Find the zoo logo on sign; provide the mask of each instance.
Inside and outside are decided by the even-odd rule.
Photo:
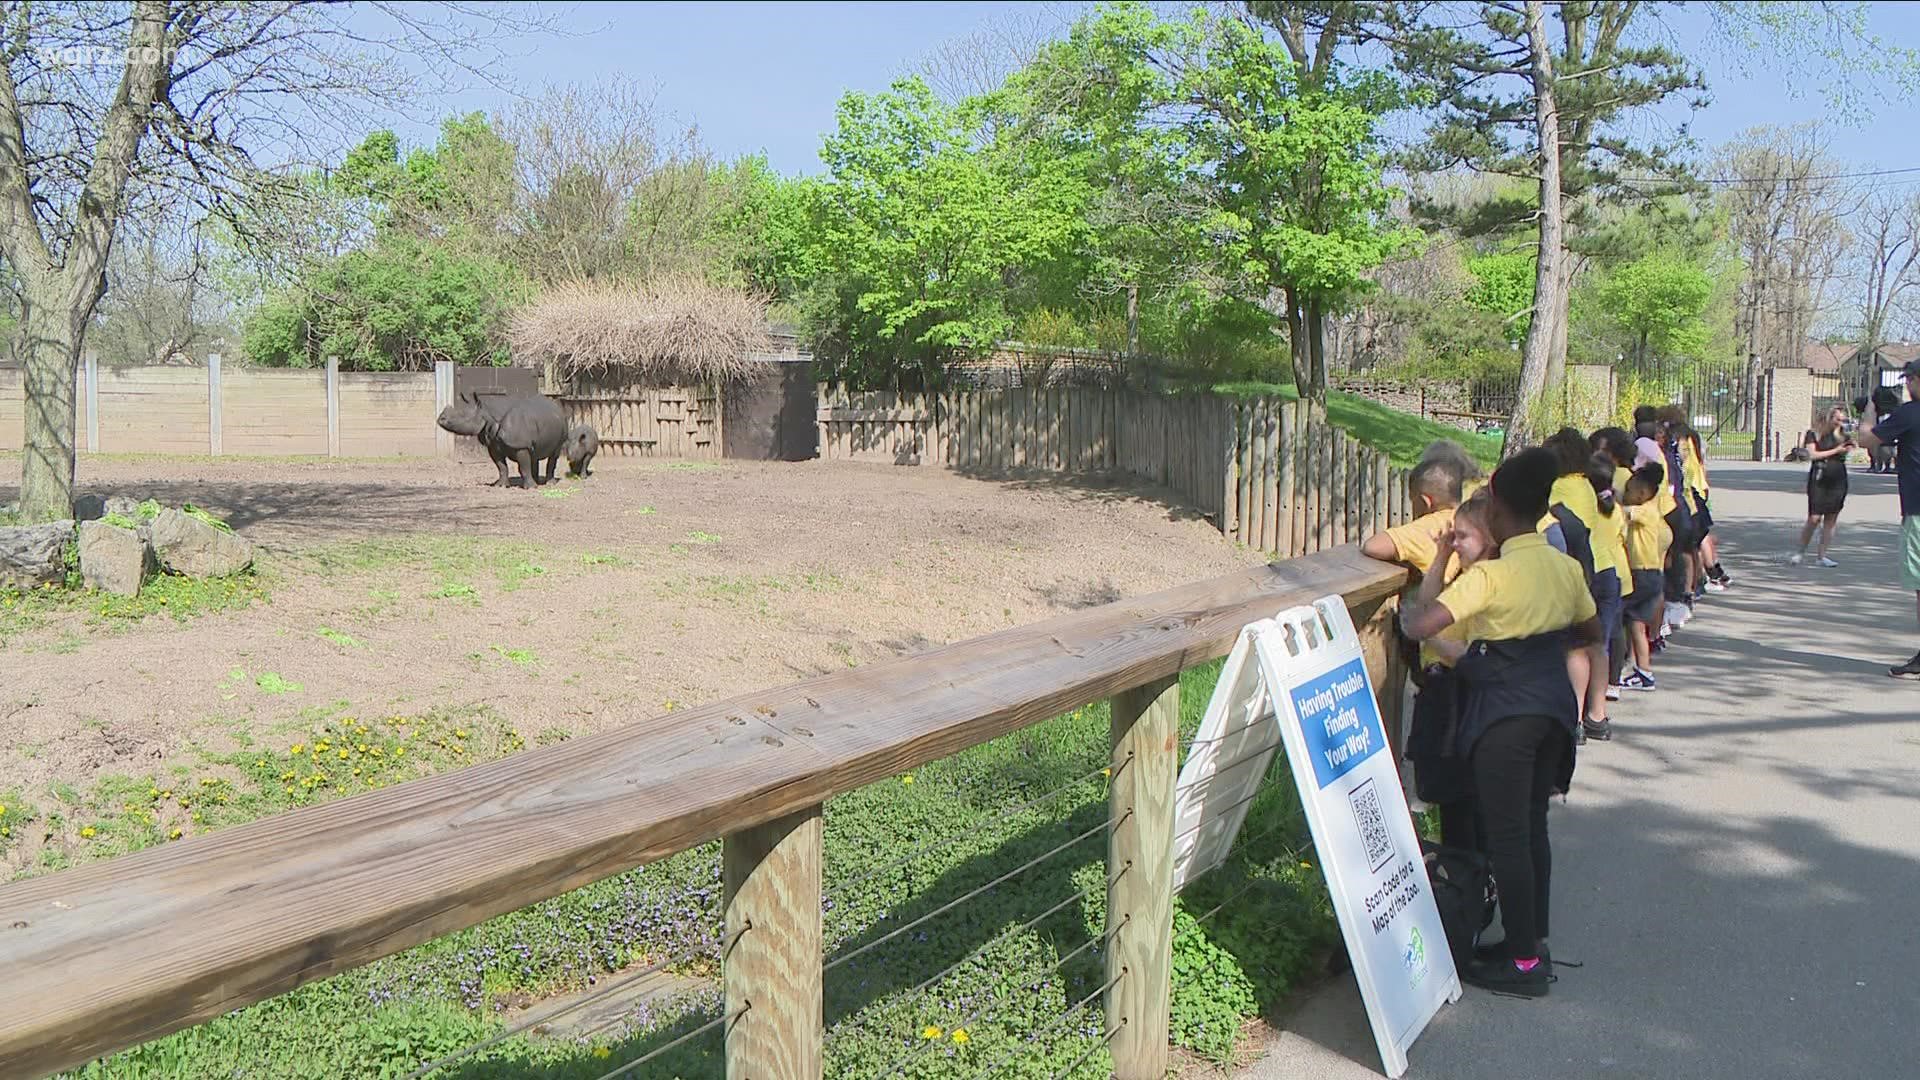
[[[1418,926],[1412,928],[1409,942],[1402,958],[1403,964],[1408,974],[1408,989],[1416,987],[1425,979],[1428,973],[1427,951],[1425,946],[1424,937]]]

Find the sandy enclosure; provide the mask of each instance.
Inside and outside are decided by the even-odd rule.
[[[818,462],[792,464],[607,462],[590,478],[535,492],[486,488],[487,464],[100,458],[82,460],[81,489],[206,505],[259,545],[270,602],[180,623],[159,616],[128,626],[65,613],[0,641],[0,789],[42,790],[57,780],[82,785],[104,774],[143,774],[203,749],[228,749],[239,731],[271,746],[294,742],[328,709],[374,715],[484,706],[526,734],[580,732],[924,648],[1233,570],[1260,560],[1149,488],[1056,480],[976,480],[933,469]],[[17,477],[17,459],[0,457],[0,476]]]

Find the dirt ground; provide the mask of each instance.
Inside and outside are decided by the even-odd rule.
[[[603,462],[593,477],[536,492],[487,488],[491,466],[448,462],[382,463],[107,458],[82,460],[81,490],[208,506],[257,544],[271,602],[179,622],[160,616],[126,627],[67,613],[0,642],[0,789],[86,783],[105,774],[142,774],[201,748],[223,749],[248,736],[274,747],[298,741],[317,715],[335,707],[367,715],[485,706],[526,734],[594,731],[660,712],[885,658],[1220,573],[1259,561],[1150,489],[1071,482],[972,479],[932,469],[811,462],[795,464]],[[0,456],[0,477],[17,477],[17,458]]]

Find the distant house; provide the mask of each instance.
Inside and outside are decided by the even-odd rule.
[[[1842,400],[1862,396],[1881,386],[1899,384],[1899,370],[1907,363],[1920,358],[1920,343],[1887,342],[1864,356],[1856,344],[1809,343],[1803,353],[1803,365],[1814,372],[1836,374],[1839,378]]]

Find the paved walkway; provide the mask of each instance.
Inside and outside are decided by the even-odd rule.
[[[1721,552],[1737,587],[1709,600],[1658,663],[1661,691],[1619,703],[1614,742],[1583,748],[1570,802],[1553,807],[1555,955],[1586,966],[1562,971],[1550,997],[1534,1003],[1473,991],[1437,1017],[1410,1054],[1414,1080],[1893,1078],[1920,1077],[1920,686],[1890,680],[1884,669],[1912,654],[1917,643],[1913,596],[1898,589],[1897,508],[1892,479],[1856,473],[1831,570],[1794,569],[1781,564],[1804,513],[1804,466],[1714,465]],[[1242,1077],[1343,1080],[1381,1075],[1357,991],[1350,975],[1314,993]]]

